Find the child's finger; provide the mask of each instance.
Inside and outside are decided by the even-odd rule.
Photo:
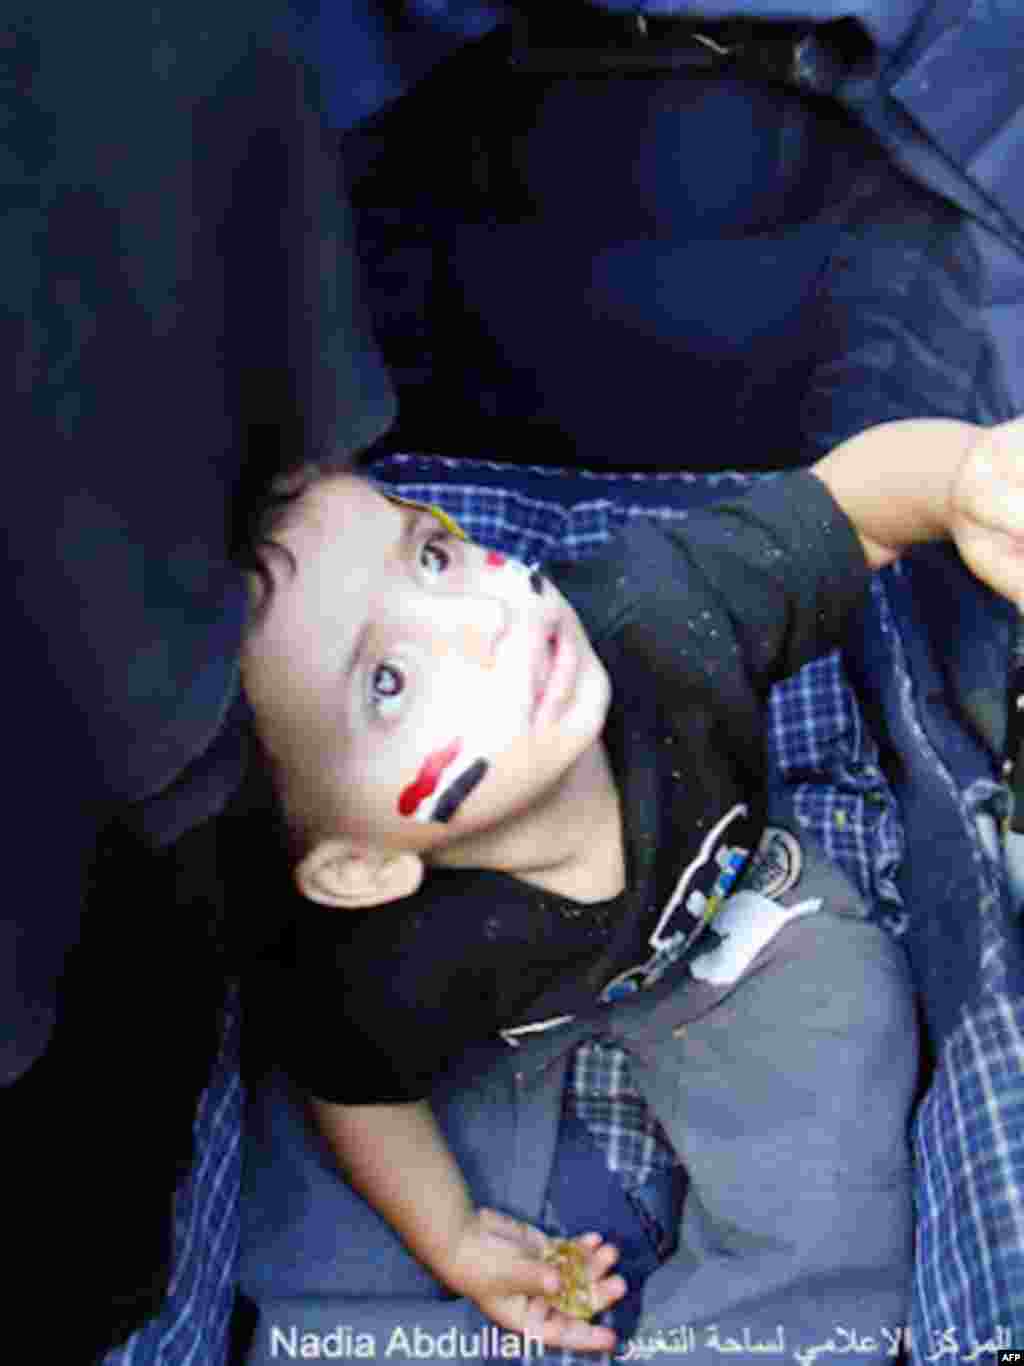
[[[596,1232],[589,1232],[578,1236],[572,1240],[587,1250],[590,1267],[596,1276],[604,1275],[607,1271],[619,1258],[619,1249],[613,1244],[604,1242],[603,1235]]]
[[[555,1312],[544,1297],[535,1297],[528,1301],[524,1318],[520,1328],[525,1336],[536,1341],[541,1341],[546,1346],[559,1346],[561,1331]]]
[[[556,1345],[574,1350],[601,1352],[612,1351],[616,1342],[616,1335],[612,1329],[559,1314],[554,1326],[557,1337]]]
[[[506,1296],[521,1296],[530,1298],[557,1295],[561,1283],[557,1268],[510,1245],[493,1252],[486,1267],[491,1291]]]
[[[516,1291],[531,1296],[550,1297],[558,1294],[561,1286],[561,1281],[557,1271],[549,1265],[534,1261],[524,1262],[522,1274],[517,1278]]]
[[[514,1265],[510,1265],[505,1281],[507,1292],[521,1294],[532,1298],[558,1295],[561,1283],[557,1269],[536,1259],[524,1257],[517,1259]]]
[[[529,1302],[521,1330],[532,1339],[541,1341],[547,1347],[560,1347],[583,1351],[600,1352],[610,1351],[615,1347],[616,1337],[614,1331],[607,1327],[591,1324],[556,1311],[543,1300]]]
[[[619,1259],[619,1250],[615,1245],[606,1243],[602,1245],[593,1252],[590,1259],[592,1271],[596,1278],[603,1277]]]
[[[592,1288],[592,1301],[594,1305],[594,1312],[599,1313],[609,1308],[623,1298],[627,1292],[628,1285],[622,1276],[614,1276],[603,1280]]]

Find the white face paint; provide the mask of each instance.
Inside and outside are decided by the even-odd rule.
[[[531,606],[530,598],[543,598],[546,584],[538,569],[493,550],[471,547],[462,529],[439,508],[391,498],[404,506],[422,508],[443,526],[446,533],[465,544],[464,556],[476,556],[478,583],[485,601],[468,604],[464,594],[439,592],[417,605],[435,635],[431,648],[439,663],[430,673],[429,695],[403,704],[410,708],[410,722],[403,740],[425,756],[412,778],[400,789],[396,806],[399,814],[421,822],[452,820],[461,804],[485,778],[493,756],[508,748],[527,725],[535,698],[536,662],[521,648],[531,642],[529,636],[513,629]],[[400,714],[402,707],[401,664],[391,659],[384,664],[391,692],[375,704],[382,719]],[[400,640],[393,649],[396,657],[412,647]],[[445,575],[438,566],[434,582],[443,588]]]
[[[461,804],[485,778],[493,757],[513,744],[522,731],[529,709],[529,698],[524,693],[521,676],[512,659],[501,655],[504,645],[498,645],[499,658],[489,662],[470,646],[443,648],[429,672],[429,693],[411,717],[402,742],[402,753],[422,755],[422,761],[398,792],[397,809],[400,815],[422,822],[452,820]]]

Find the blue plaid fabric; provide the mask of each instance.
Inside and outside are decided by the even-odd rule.
[[[595,1040],[576,1048],[568,1084],[574,1110],[597,1140],[605,1156],[609,1169],[619,1175],[626,1190],[633,1193],[646,1183],[656,1170],[670,1168],[677,1164],[659,1125],[632,1082],[628,1055],[623,1049],[608,1042]]]
[[[239,1067],[240,1015],[237,986],[230,983],[224,1004],[219,1049],[207,1087],[199,1100],[193,1128],[196,1155],[187,1178],[176,1193],[174,1212],[174,1259],[172,1275],[162,1312],[143,1326],[123,1346],[102,1357],[102,1366],[221,1366],[227,1360],[230,1323],[234,1299],[240,1223],[239,1213],[243,1092]]]
[[[912,1323],[915,1360],[925,1360],[941,1347],[943,1328],[957,1327],[961,1342],[987,1342],[1001,1332],[1011,1346],[1020,1344],[1024,1330],[1024,1192],[1020,1186],[1024,1163],[1024,1090],[1021,1083],[1024,1060],[1024,1000],[984,985],[977,1002],[964,1012],[961,1025],[946,1039],[935,1078],[916,1115],[912,1137],[919,1157],[917,1287]]]
[[[957,1326],[968,1340],[974,1326],[1015,1320],[1002,1311],[1016,1302],[1024,1325],[1024,1207],[1019,1176],[1024,1169],[1024,1104],[1017,1081],[1024,1056],[1024,1008],[1006,990],[988,993],[944,1046],[936,1078],[915,1119],[913,1141],[918,1170],[919,1243],[912,1360],[923,1363],[934,1346],[929,1325]],[[496,465],[486,462],[396,454],[375,463],[370,476],[397,494],[443,506],[475,540],[528,562],[547,557],[582,558],[600,549],[627,520],[641,515],[682,521],[694,507],[739,492],[768,475],[622,475]],[[772,692],[767,721],[773,772],[792,794],[798,819],[856,885],[876,922],[898,939],[906,932],[911,911],[903,905],[894,879],[905,854],[901,819],[837,653],[814,662]],[[238,1017],[231,998],[220,1057],[196,1118],[196,1162],[177,1204],[177,1268],[164,1312],[104,1362],[104,1366],[225,1366],[233,1263],[238,1234],[238,1159],[242,1107],[238,1065]],[[652,1171],[676,1160],[630,1082],[625,1058],[606,1044],[589,1044],[576,1053],[568,1102],[594,1135],[627,1190],[637,1191]],[[983,1209],[1004,1231],[1004,1239],[977,1235]],[[566,1365],[601,1360],[564,1354]]]
[[[563,1104],[564,1111],[579,1120],[590,1134],[608,1169],[618,1180],[636,1218],[636,1234],[641,1230],[661,1259],[675,1244],[675,1230],[671,1215],[671,1189],[666,1176],[682,1165],[657,1119],[633,1083],[629,1053],[609,1040],[596,1039],[580,1044],[573,1053]],[[563,1236],[574,1235],[582,1230],[566,1227],[561,1220],[562,1212],[549,1197],[543,1213],[545,1231]],[[576,1359],[574,1353],[561,1353],[566,1363]],[[605,1230],[610,1242],[621,1235]]]

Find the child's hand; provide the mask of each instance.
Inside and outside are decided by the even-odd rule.
[[[996,591],[1024,608],[1024,417],[985,430],[971,445],[954,481],[950,498],[950,532],[964,561],[975,574]]]
[[[599,1352],[613,1349],[616,1338],[611,1329],[590,1324],[553,1308],[545,1297],[557,1294],[561,1283],[555,1268],[540,1261],[548,1240],[541,1231],[490,1209],[478,1209],[462,1231],[446,1281],[469,1298],[500,1327],[541,1341],[547,1346]],[[627,1289],[621,1277],[608,1274],[618,1257],[618,1250],[604,1242],[600,1234],[590,1232],[573,1240],[587,1252],[591,1276],[591,1299],[597,1314],[621,1299]]]

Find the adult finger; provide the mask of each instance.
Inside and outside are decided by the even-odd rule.
[[[983,430],[972,443],[957,475],[952,491],[951,507],[955,524],[962,519],[1013,535],[1024,533],[1024,418]]]
[[[1019,606],[1024,607],[1024,540],[1009,536],[997,530],[974,526],[960,528],[956,535],[956,543],[962,559],[975,575],[990,587]]]

